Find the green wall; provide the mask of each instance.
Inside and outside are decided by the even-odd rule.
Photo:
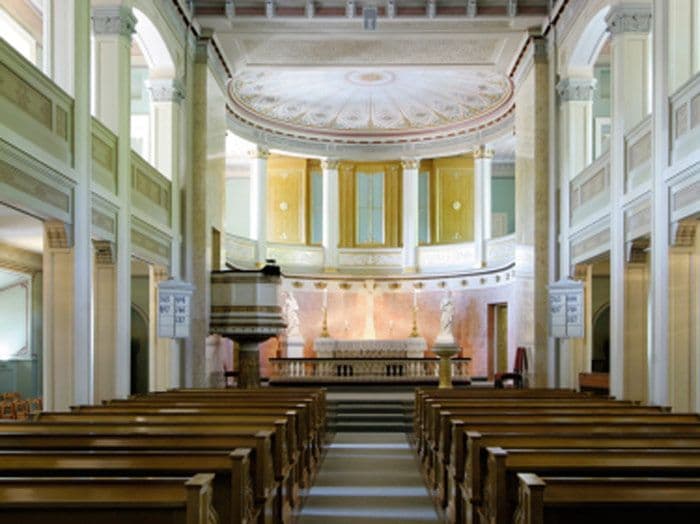
[[[506,213],[508,217],[507,235],[515,232],[515,182],[514,178],[510,178],[492,177],[491,187],[492,213]]]

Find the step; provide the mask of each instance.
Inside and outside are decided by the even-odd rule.
[[[399,422],[386,421],[373,423],[369,422],[344,422],[346,421],[333,424],[329,424],[328,429],[335,432],[412,432],[412,425]]]

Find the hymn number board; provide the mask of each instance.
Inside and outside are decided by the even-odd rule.
[[[191,320],[191,299],[194,288],[191,284],[184,282],[172,280],[167,280],[158,284],[158,336],[164,338],[185,338],[189,337]]]
[[[549,306],[550,336],[558,338],[580,338],[584,336],[584,292],[583,283],[568,279],[563,279],[549,286]]]

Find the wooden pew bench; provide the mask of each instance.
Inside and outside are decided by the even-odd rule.
[[[160,450],[103,451],[89,450],[0,450],[0,462],[3,466],[3,475],[26,478],[47,476],[56,477],[130,477],[147,475],[151,477],[182,477],[193,476],[200,472],[214,474],[212,504],[220,519],[221,524],[254,524],[258,518],[254,501],[251,473],[250,449],[240,448],[232,452],[212,450],[205,451],[177,450],[168,451]]]
[[[241,425],[259,427],[263,429],[269,428],[280,420],[276,416],[256,415],[213,415],[191,414],[134,414],[128,415],[119,413],[115,414],[105,410],[101,412],[90,414],[57,412],[53,413],[44,412],[35,417],[35,422],[44,423],[78,424],[137,425],[144,424],[150,426],[174,425],[179,427],[188,426],[214,425],[234,428]],[[300,501],[300,483],[302,478],[308,478],[302,468],[306,466],[299,461],[304,455],[303,446],[297,441],[296,432],[288,429],[291,417],[292,423],[296,422],[296,412],[292,412],[288,419],[285,434],[287,438],[286,451],[286,459],[277,456],[274,466],[277,480],[281,482],[286,481],[288,490],[290,494],[292,506],[297,506]],[[284,467],[285,459],[287,467],[291,470],[291,474],[287,474]],[[281,447],[280,452],[285,450]]]
[[[284,514],[288,512],[284,506],[285,500],[279,495],[279,486],[275,480],[270,442],[274,435],[272,431],[261,430],[253,434],[234,435],[230,433],[214,434],[208,431],[202,432],[193,431],[186,434],[182,432],[151,432],[131,433],[127,431],[92,431],[78,432],[63,428],[57,427],[53,430],[14,432],[0,431],[0,450],[7,450],[109,450],[129,452],[135,450],[201,451],[218,450],[228,452],[250,448],[251,473],[256,511],[259,515],[258,524],[269,524],[282,521]]]
[[[308,426],[308,418],[303,416],[304,405],[297,405],[297,409],[288,409],[284,407],[253,407],[219,406],[190,407],[184,408],[160,405],[156,407],[126,406],[74,406],[72,412],[66,415],[106,416],[117,415],[133,416],[152,415],[194,415],[214,420],[219,417],[254,415],[264,415],[278,417],[286,417],[288,421],[288,428],[296,428],[296,430],[286,432],[294,437],[301,452],[300,460],[300,468],[297,480],[301,488],[308,488],[315,472],[313,468],[317,465],[312,456],[313,429]],[[41,420],[41,414],[36,420]]]
[[[593,434],[589,432],[553,434],[531,433],[513,433],[497,432],[485,433],[470,431],[461,434],[466,437],[466,457],[459,453],[452,462],[448,475],[448,507],[446,513],[451,523],[476,522],[476,514],[466,515],[467,508],[471,507],[473,512],[480,503],[482,473],[485,469],[488,457],[487,452],[488,447],[517,448],[537,448],[554,449],[577,448],[602,449],[606,448],[625,449],[700,449],[700,433],[680,434],[638,434],[626,432],[624,427],[616,433],[614,427],[609,427],[609,433]],[[452,423],[454,427],[462,422]],[[453,445],[453,454],[457,448]]]
[[[623,411],[619,414],[613,415],[602,415],[588,414],[584,409],[579,413],[563,415],[541,415],[534,409],[527,413],[523,411],[518,415],[507,415],[496,412],[492,415],[473,416],[465,415],[457,415],[444,411],[440,413],[441,424],[434,426],[437,434],[430,437],[428,445],[431,450],[430,457],[426,465],[426,477],[432,481],[432,488],[436,490],[439,503],[446,505],[446,493],[447,471],[451,447],[451,429],[444,429],[450,424],[450,420],[460,420],[464,422],[466,429],[473,425],[503,422],[512,424],[538,422],[550,422],[556,424],[584,424],[600,426],[607,424],[656,424],[676,427],[680,430],[685,425],[697,425],[700,429],[700,419],[694,415],[656,414],[648,414]]]
[[[671,450],[599,449],[511,449],[505,450],[499,447],[487,448],[488,459],[482,482],[482,502],[478,510],[480,522],[486,522],[492,524],[506,524],[512,522],[517,505],[518,489],[517,473],[533,473],[542,476],[581,476],[620,477],[634,476],[643,477],[700,477],[700,450],[675,449]]]
[[[518,504],[513,521],[519,524],[581,524],[594,522],[598,524],[617,524],[623,522],[633,522],[637,524],[654,524],[662,522],[697,522],[700,511],[700,479],[676,478],[650,478],[540,477],[534,474],[520,473],[518,477],[519,487]]]
[[[0,524],[41,524],[49,522],[53,524],[95,523],[106,524],[214,524],[218,521],[212,503],[212,474],[199,474],[189,478],[0,478]]]

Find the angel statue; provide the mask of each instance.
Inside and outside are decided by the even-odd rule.
[[[300,336],[300,332],[299,329],[300,325],[298,313],[299,307],[297,302],[292,293],[287,293],[285,298],[283,314],[287,324],[287,337]]]
[[[454,312],[454,307],[452,300],[451,292],[448,291],[444,296],[440,304],[440,310],[441,314],[440,321],[440,336],[452,336],[452,328]]]

